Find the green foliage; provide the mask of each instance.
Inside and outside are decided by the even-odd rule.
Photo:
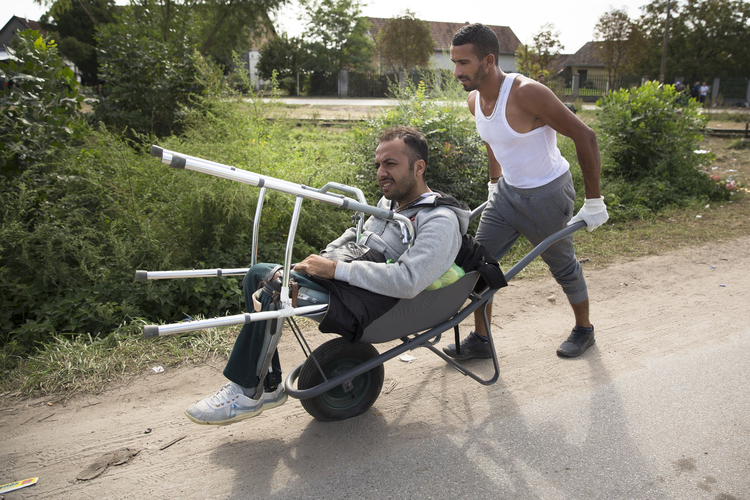
[[[677,101],[678,96],[673,86],[658,86],[656,82],[649,82],[642,87],[614,92],[598,101],[599,113],[600,146],[603,154],[603,176],[611,195],[608,200],[615,216],[619,211],[626,215],[636,207],[643,207],[650,211],[658,211],[669,205],[681,205],[692,199],[718,200],[729,198],[726,189],[719,189],[699,167],[711,158],[695,153],[702,138],[700,132],[707,120],[699,113],[699,106],[694,99],[682,107]]]
[[[209,56],[224,67],[230,67],[232,52],[246,53],[252,40],[259,42],[262,36],[274,31],[268,14],[283,4],[287,0],[192,0],[188,1],[172,0],[131,0],[130,7],[137,17],[139,23],[149,26],[160,40],[165,41],[189,33],[195,49],[203,56]]]
[[[196,67],[198,56],[194,50],[195,41],[187,34],[172,33],[170,38],[165,41],[156,28],[140,21],[133,11],[127,11],[119,24],[111,24],[102,28],[99,40],[100,75],[106,82],[108,97],[96,105],[94,119],[103,122],[114,130],[123,131],[127,128],[136,133],[164,136],[180,132],[179,118],[191,101],[191,96],[201,92],[196,80]],[[190,25],[181,27],[179,33],[190,33]]]
[[[0,77],[14,84],[9,87],[5,87],[0,94],[0,175],[11,176],[47,160],[54,151],[80,139],[85,126],[79,114],[83,97],[78,95],[78,84],[71,69],[63,64],[54,41],[48,40],[35,31],[29,30],[17,33],[13,48],[7,47],[9,62],[0,64]]]
[[[750,141],[746,140],[747,139],[737,138],[739,139],[734,139],[730,142],[729,149],[750,149]]]
[[[263,36],[273,34],[275,30],[268,14],[286,2],[286,0],[236,0],[232,1],[218,0],[203,0],[193,4],[186,2],[183,8],[187,8],[193,13],[198,33],[198,43],[197,47],[202,55],[211,57],[216,61],[226,67],[231,65],[233,52],[246,54],[251,46],[251,39],[259,43]]]
[[[309,0],[303,3],[308,9],[310,17],[303,36],[307,53],[304,67],[309,72],[323,74],[336,74],[343,69],[355,71],[367,71],[371,69],[371,62],[374,52],[374,44],[368,35],[369,23],[366,18],[360,17],[361,7],[359,0]]]
[[[92,0],[85,2],[66,0],[57,0],[50,8],[40,21],[52,38],[58,39],[60,52],[64,57],[75,64],[80,72],[83,84],[92,86],[98,84],[98,69],[96,31],[97,25],[101,26],[114,22],[116,8],[113,0]]]
[[[262,78],[266,80],[270,80],[275,77],[281,87],[291,95],[296,94],[297,86],[297,79],[304,56],[301,40],[295,37],[289,38],[286,33],[282,34],[267,41],[260,49],[260,57],[256,68]]]
[[[612,9],[601,16],[595,26],[594,33],[597,40],[602,42],[596,45],[598,58],[604,65],[607,71],[610,88],[614,88],[622,74],[627,74],[631,69],[636,58],[637,39],[637,31],[633,29],[633,25],[625,9]]]
[[[406,10],[404,14],[387,20],[377,36],[377,46],[380,57],[387,65],[397,70],[402,69],[408,71],[415,67],[427,67],[435,49],[435,45],[429,24],[416,18],[414,13]]]
[[[419,129],[427,138],[430,148],[426,180],[430,187],[450,194],[473,208],[487,200],[487,159],[485,146],[478,135],[463,100],[435,100],[427,98],[428,86],[421,81],[417,88],[408,87],[398,93],[399,101],[397,108],[383,112],[360,129],[352,153],[358,166],[358,185],[372,198],[376,199],[381,196],[374,167],[374,154],[379,133],[386,128],[398,125],[407,125]],[[430,87],[431,96],[441,95],[438,89]]]
[[[530,76],[532,78],[536,78],[542,71],[537,59],[538,59],[534,48],[529,45],[523,44],[519,44],[515,56],[517,69],[519,73]]]
[[[686,77],[688,81],[709,80],[715,76],[730,77],[746,77],[750,72],[750,52],[741,48],[750,46],[750,3],[742,0],[690,0],[686,2],[670,2],[670,36],[668,44],[667,74]],[[642,74],[659,75],[660,69],[667,0],[655,0],[644,7],[644,12],[639,21],[639,29],[649,43],[641,69]]]
[[[533,36],[533,52],[535,61],[543,71],[548,70],[552,61],[560,52],[564,47],[559,39],[560,31],[554,31],[554,24],[550,23],[546,23],[540,27],[540,31]]]
[[[107,337],[95,338],[90,335],[66,336],[54,336],[34,353],[23,358],[11,343],[0,349],[0,392],[8,393],[18,391],[23,394],[47,394],[80,391],[95,393],[100,392],[113,382],[124,380],[130,375],[150,368],[156,362],[165,366],[173,366],[183,362],[200,363],[215,355],[228,356],[236,337],[236,328],[209,329],[189,334],[171,336],[144,342],[142,336],[142,322],[135,322],[119,328]]]
[[[82,334],[103,337],[119,326],[142,320],[149,323],[179,321],[189,316],[211,317],[244,311],[239,278],[161,280],[136,283],[133,279],[134,271],[203,268],[244,268],[250,264],[252,227],[258,188],[190,171],[170,169],[140,149],[101,129],[87,136],[82,148],[63,149],[42,168],[0,182],[0,303],[0,343],[22,356],[54,335],[72,337]],[[262,102],[233,99],[226,91],[201,113],[189,112],[184,119],[186,129],[182,137],[171,136],[159,143],[165,148],[318,188],[330,181],[352,184],[351,166],[345,163],[341,154],[343,138],[333,137],[324,130],[299,128],[265,120],[266,107]],[[320,250],[346,227],[350,213],[331,206],[308,201],[304,204],[295,249],[295,260]],[[263,210],[258,261],[279,262],[283,257],[294,197],[269,191]]]

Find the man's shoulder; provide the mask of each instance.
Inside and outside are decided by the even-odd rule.
[[[450,196],[436,196],[433,203],[425,205],[413,216],[418,225],[420,226],[434,222],[441,224],[448,224],[456,226],[462,234],[467,230],[471,212],[465,204],[459,202],[454,198]]]

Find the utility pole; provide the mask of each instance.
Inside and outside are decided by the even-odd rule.
[[[661,61],[660,78],[659,80],[662,85],[664,83],[666,67],[667,49],[669,34],[670,7],[670,0],[667,0],[665,28],[663,46],[662,57]]]

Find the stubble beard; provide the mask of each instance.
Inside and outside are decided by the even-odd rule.
[[[471,78],[467,78],[466,83],[467,81],[468,85],[463,85],[463,82],[461,82],[463,87],[466,92],[470,92],[478,89],[479,85],[486,79],[487,73],[480,65],[476,72]]]

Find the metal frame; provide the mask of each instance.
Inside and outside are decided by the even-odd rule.
[[[410,247],[414,240],[415,234],[412,222],[406,217],[391,210],[386,210],[368,205],[361,189],[337,183],[327,183],[323,188],[318,189],[261,175],[234,167],[170,151],[154,145],[150,150],[151,155],[160,158],[161,162],[175,168],[192,170],[210,175],[253,185],[261,188],[253,229],[253,239],[251,255],[251,263],[255,265],[260,218],[266,187],[285,193],[295,195],[296,199],[286,246],[282,278],[281,302],[283,306],[268,317],[259,317],[255,315],[237,315],[207,320],[185,322],[169,325],[147,325],[144,329],[145,338],[192,331],[220,326],[228,326],[269,319],[279,319],[322,311],[326,306],[309,306],[305,308],[294,308],[291,304],[288,285],[291,274],[291,262],[293,251],[293,244],[303,199],[311,199],[354,211],[357,222],[357,232],[361,232],[363,221],[363,215],[371,215],[397,223],[401,229],[404,243]],[[164,271],[151,272],[139,270],[134,275],[137,282],[152,279],[164,279],[244,275],[249,268],[224,270],[218,269],[200,270]],[[336,190],[355,195],[357,200],[330,192]],[[316,307],[315,311],[310,311],[309,307]]]

